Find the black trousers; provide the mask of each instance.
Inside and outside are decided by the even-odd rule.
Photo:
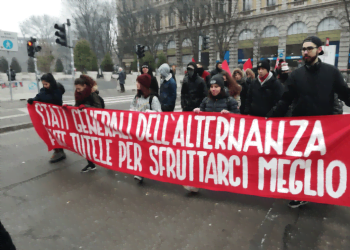
[[[0,249],[3,250],[16,250],[16,247],[15,247],[9,234],[4,227],[0,220]]]
[[[89,165],[96,165],[94,163],[88,160],[87,160]]]
[[[125,89],[124,84],[120,84],[121,90],[121,92],[125,92]]]

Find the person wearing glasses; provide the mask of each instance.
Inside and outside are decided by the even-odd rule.
[[[297,69],[290,74],[287,83],[287,89],[284,93],[281,99],[270,113],[268,117],[284,117],[290,106],[293,102],[293,107],[291,111],[292,117],[301,116],[311,116],[330,115],[335,114],[334,109],[334,104],[337,100],[334,94],[338,94],[338,98],[344,102],[348,106],[350,106],[350,89],[344,80],[339,70],[334,66],[324,63],[320,60],[319,55],[325,54],[323,53],[321,39],[315,36],[310,36],[304,40],[302,47],[302,54],[305,65],[302,67]],[[309,202],[301,201],[292,201],[288,204],[292,209],[304,205]]]

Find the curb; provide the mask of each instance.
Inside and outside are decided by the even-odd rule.
[[[31,123],[21,123],[23,124],[18,124],[11,126],[4,127],[0,127],[0,134],[8,132],[15,131],[23,129],[32,128],[33,126],[33,124]]]

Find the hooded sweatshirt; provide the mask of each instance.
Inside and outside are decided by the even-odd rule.
[[[217,62],[216,64],[216,68],[212,71],[211,72],[211,77],[212,77],[217,74],[222,72],[223,70],[218,68],[218,65],[223,63],[221,62]]]
[[[207,87],[205,81],[198,75],[197,66],[195,63],[191,62],[187,65],[187,70],[190,66],[190,68],[194,68],[194,75],[190,78],[187,74],[184,78],[182,87],[181,92],[181,104],[183,111],[193,111],[193,109],[198,108],[200,105],[203,99],[207,96],[208,92],[207,91]]]
[[[37,101],[52,104],[62,106],[63,102],[62,98],[63,92],[62,94],[62,89],[59,88],[57,83],[53,76],[49,73],[47,74],[49,78],[45,80],[50,83],[50,85],[49,89],[43,88],[41,88],[39,93],[35,96],[34,101]]]
[[[174,111],[175,107],[176,100],[177,94],[177,86],[175,81],[170,72],[170,68],[168,64],[164,63],[166,64],[162,64],[159,68],[159,72],[161,76],[161,80],[160,93],[159,100],[161,104],[162,111],[166,111],[171,112],[169,111]]]

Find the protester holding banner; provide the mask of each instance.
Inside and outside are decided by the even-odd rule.
[[[239,115],[240,111],[238,107],[238,102],[232,97],[228,94],[225,88],[224,78],[222,74],[216,74],[210,81],[211,84],[208,96],[201,103],[199,108],[193,109],[194,113],[198,114],[201,112],[219,112],[222,114],[235,113]],[[184,186],[185,189],[191,192],[197,193],[199,189],[195,187],[189,186]]]
[[[270,64],[268,60],[263,60],[258,63],[258,78],[253,81],[249,87],[246,100],[246,106],[244,112],[246,114],[256,116],[266,117],[273,107],[275,106],[282,96],[284,89],[281,83],[275,78],[270,70]]]
[[[330,115],[335,113],[335,93],[339,95],[340,100],[344,101],[347,106],[350,106],[350,89],[347,85],[338,69],[331,65],[322,62],[318,56],[324,54],[321,41],[317,36],[312,36],[305,39],[302,46],[302,51],[303,59],[305,63],[304,67],[296,69],[289,77],[287,84],[287,90],[283,95],[281,99],[269,116],[274,117],[281,117],[286,114],[291,104],[293,103],[291,113],[292,116],[313,116]],[[293,200],[289,203],[289,207],[296,208],[308,203],[304,201],[297,201]]]
[[[130,110],[135,111],[143,112],[147,112],[151,111],[160,112],[162,111],[160,102],[159,101],[157,97],[151,94],[150,85],[151,87],[151,78],[149,74],[143,74],[139,76],[138,76],[136,82],[137,80],[137,94],[133,100],[130,107]],[[134,176],[134,179],[138,181],[140,183],[142,183],[144,178],[140,176]]]
[[[162,111],[166,112],[170,112],[174,111],[176,102],[177,92],[177,86],[175,81],[172,77],[172,75],[170,72],[170,68],[168,64],[164,62],[159,68],[159,72],[161,76],[160,96],[159,99],[161,106]]]
[[[86,75],[81,75],[80,77],[76,79],[74,85],[75,83],[75,106],[80,108],[81,109],[92,107],[97,108],[102,108],[102,103],[100,98],[98,94],[98,92],[94,91],[93,90],[97,84],[92,78]],[[88,165],[81,170],[82,174],[83,173],[96,170],[96,166],[93,162],[88,160]]]
[[[35,101],[52,104],[60,106],[62,106],[63,100],[62,102],[62,97],[64,92],[64,88],[62,84],[57,83],[55,79],[51,73],[46,73],[48,74],[44,74],[41,78],[41,81],[43,85],[43,88],[41,88],[39,93],[33,98],[28,99],[27,103],[31,104]],[[54,148],[54,152],[50,159],[49,163],[55,163],[60,161],[66,158],[66,154],[65,154],[63,149],[59,148],[55,149]]]
[[[183,83],[181,91],[181,104],[183,111],[192,111],[200,105],[203,99],[207,96],[208,92],[207,91],[207,87],[205,81],[198,74],[198,70],[197,66],[194,62],[190,62],[187,66],[187,70],[188,74],[184,77]]]

